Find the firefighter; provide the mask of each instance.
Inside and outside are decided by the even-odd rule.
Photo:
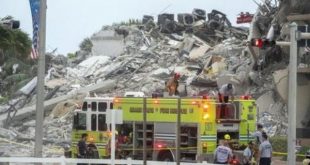
[[[220,89],[219,90],[218,95],[220,104],[221,103],[228,103],[229,101],[229,96],[231,96],[231,101],[234,101],[234,91],[235,93],[234,89],[235,90],[232,84],[230,83],[222,85]]]
[[[181,76],[179,73],[175,73],[173,76],[173,77],[170,78],[166,84],[166,88],[169,94],[169,96],[178,95],[179,93],[177,89],[178,89],[179,84],[179,80]]]
[[[78,153],[77,157],[80,158],[82,158],[83,159],[87,157],[87,151],[88,153],[87,145],[86,141],[88,136],[86,133],[83,133],[81,136],[81,138],[77,145],[77,155]],[[78,165],[87,165],[85,164],[79,164],[78,162]]]
[[[230,140],[230,137],[227,133],[225,136],[224,134],[224,139],[221,143],[216,149],[214,152],[214,162],[217,164],[228,164],[230,161],[233,155],[232,156],[232,151],[228,146],[228,140]]]
[[[272,154],[272,147],[268,139],[268,137],[266,133],[262,133],[263,141],[259,146],[259,158],[260,156],[259,163],[261,165],[269,165],[271,164]]]
[[[263,131],[263,125],[259,123],[257,125],[257,129],[252,135],[255,139],[255,143],[253,149],[253,155],[255,159],[258,163],[259,160],[258,159],[259,146],[263,141],[263,139],[262,134],[266,132]]]
[[[95,141],[93,140],[96,140],[92,137],[90,137],[89,140],[89,144],[87,146],[87,158],[94,159],[99,158],[97,147],[96,148]]]
[[[85,133],[83,133],[79,142],[78,143],[77,148],[78,158],[85,158],[86,156],[87,150],[87,146],[86,142],[88,135]]]
[[[226,105],[229,101],[229,97],[231,97],[231,100],[233,103],[234,99],[234,90],[235,90],[232,84],[230,83],[226,84],[225,84],[221,86],[218,92],[218,99],[221,104],[221,110],[220,117],[222,118],[226,118],[228,113],[227,111],[226,113],[226,107],[227,107]]]
[[[252,164],[253,152],[254,143],[251,141],[249,141],[247,148],[244,150],[243,155],[243,164],[246,165],[250,165]]]
[[[257,125],[257,129],[252,135],[255,139],[256,140],[256,144],[258,145],[261,144],[263,140],[262,141],[263,137],[262,139],[262,134],[264,133],[263,129],[263,125],[259,123]]]

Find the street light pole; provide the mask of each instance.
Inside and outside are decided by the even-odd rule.
[[[288,165],[295,165],[296,163],[296,157],[295,153],[296,143],[296,119],[297,103],[296,105],[297,97],[297,59],[298,55],[297,42],[297,25],[296,23],[292,23],[291,25],[290,23],[290,53],[289,74],[289,80],[288,111],[288,155],[287,157],[288,161]]]
[[[177,137],[176,135],[176,164],[179,165],[180,165],[180,143],[181,139],[179,138],[181,138],[180,133],[181,135],[181,112],[182,114],[181,109],[181,99],[179,96],[177,100],[178,101],[177,104],[178,105],[177,108],[177,118],[176,133]]]
[[[38,71],[37,92],[36,90],[37,95],[36,102],[36,117],[35,138],[35,148],[34,153],[35,157],[42,157],[42,153],[43,135],[43,129],[44,109],[44,88],[45,68],[45,51],[46,31],[46,9],[47,7],[46,0],[40,0],[40,15],[39,36],[39,52]]]

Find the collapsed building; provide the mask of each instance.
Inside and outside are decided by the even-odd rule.
[[[71,128],[73,111],[87,94],[102,96],[121,96],[127,91],[141,91],[150,96],[153,92],[160,93],[164,92],[164,83],[174,72],[181,73],[180,96],[192,96],[205,95],[216,96],[218,86],[229,82],[235,86],[237,95],[250,95],[255,99],[260,111],[259,122],[263,123],[268,134],[272,136],[276,134],[285,135],[287,131],[287,104],[288,72],[287,68],[289,56],[287,47],[274,46],[259,50],[248,45],[246,39],[267,37],[276,40],[288,40],[288,24],[296,18],[288,14],[287,10],[294,12],[298,9],[303,14],[307,13],[306,7],[310,3],[306,3],[302,6],[297,3],[291,6],[291,2],[284,0],[279,4],[266,1],[260,4],[249,29],[232,26],[224,13],[214,10],[209,13],[201,9],[193,9],[192,13],[182,13],[177,15],[176,20],[174,14],[164,13],[159,15],[156,23],[153,16],[144,15],[141,24],[105,26],[98,32],[93,34],[90,38],[93,44],[91,54],[78,50],[76,58],[68,58],[60,55],[56,56],[50,55],[49,67],[45,81],[46,92],[45,105],[46,117],[44,123],[44,155],[63,155],[63,147],[70,144]],[[11,100],[5,104],[0,106],[0,122],[5,127],[1,129],[0,134],[1,140],[7,143],[0,143],[0,148],[5,148],[3,155],[16,155],[22,152],[24,156],[31,155],[34,141],[35,120],[34,116],[35,106],[35,95],[36,77],[20,90],[18,94]],[[298,80],[300,85],[298,90],[299,96],[298,108],[301,112],[297,115],[301,119],[297,126],[301,133],[309,127],[309,97],[306,93],[310,88],[307,74],[300,74]],[[302,51],[303,61],[299,62],[299,67],[307,67],[309,63],[307,59],[309,52]],[[310,134],[299,133],[298,138],[306,137]]]

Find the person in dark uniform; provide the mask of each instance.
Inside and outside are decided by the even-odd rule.
[[[80,140],[77,145],[77,155],[78,153],[77,157],[80,158],[85,159],[87,155],[87,145],[86,141],[88,136],[86,133],[83,133]],[[86,164],[77,164],[80,165],[88,165]]]

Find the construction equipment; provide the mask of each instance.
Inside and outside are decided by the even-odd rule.
[[[232,27],[231,23],[227,18],[225,14],[221,12],[216,10],[212,10],[211,13],[208,14],[208,26],[211,28],[222,31],[224,27],[225,23],[228,27]]]
[[[109,109],[115,109],[123,111],[123,124],[115,126],[118,132],[116,148],[116,158],[123,158],[131,157],[135,159],[140,159],[143,154],[143,111],[145,106],[147,116],[146,125],[146,154],[148,160],[170,161],[174,161],[176,157],[176,138],[180,136],[180,160],[185,161],[192,161],[212,155],[219,141],[229,136],[236,150],[253,138],[248,133],[255,130],[257,113],[255,104],[255,100],[252,100],[248,97],[241,97],[232,103],[227,103],[225,113],[221,113],[221,104],[214,99],[206,96],[200,97],[181,98],[180,105],[178,105],[178,98],[171,97],[163,98],[147,98],[144,105],[144,98],[138,97],[116,97],[112,98],[94,97],[86,97],[84,102],[81,108],[75,110],[72,134],[71,156],[75,158],[77,154],[76,147],[82,133],[87,133],[92,142],[96,146],[98,158],[106,158],[110,156],[110,147],[109,143],[111,139],[110,133],[110,125],[106,123]],[[180,110],[181,115],[180,134],[177,135],[177,120],[178,106],[182,107]]]

